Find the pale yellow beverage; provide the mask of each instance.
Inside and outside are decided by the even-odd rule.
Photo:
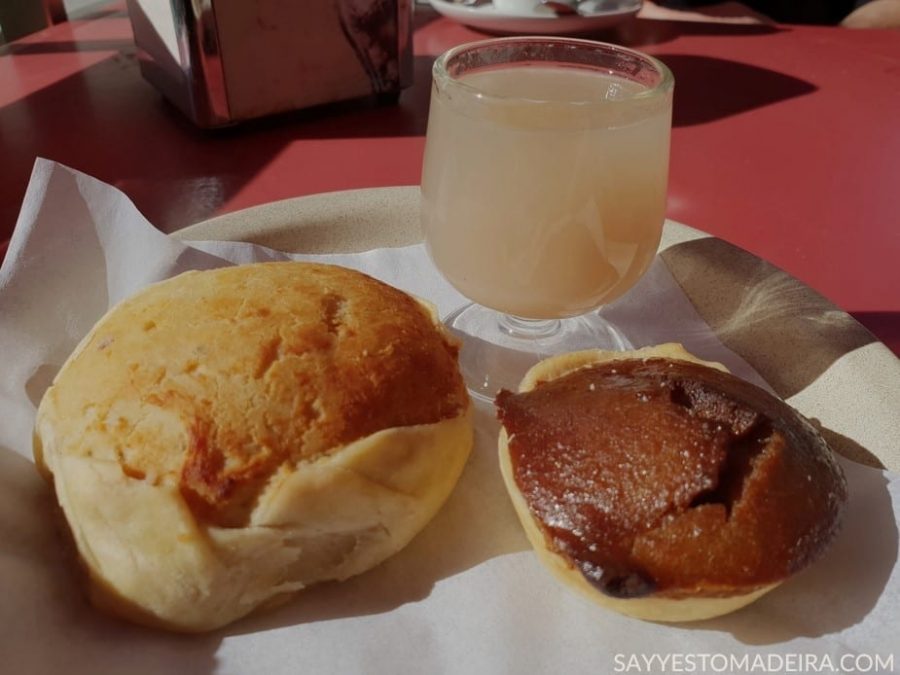
[[[440,271],[461,293],[481,305],[522,317],[540,319],[576,316],[611,301],[629,289],[647,269],[658,246],[665,211],[672,91],[651,95],[646,85],[578,66],[518,65],[463,74],[452,91],[433,90],[422,181],[423,225],[430,254]]]

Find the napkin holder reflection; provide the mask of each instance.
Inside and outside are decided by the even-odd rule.
[[[220,127],[274,114],[374,95],[381,102],[396,102],[402,89],[412,84],[412,0],[127,0],[142,75],[201,128]]]

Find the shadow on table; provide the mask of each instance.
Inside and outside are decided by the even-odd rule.
[[[898,531],[886,478],[881,472],[849,461],[841,461],[847,479],[850,498],[843,519],[841,531],[823,558],[752,605],[736,613],[706,621],[678,625],[692,630],[725,631],[747,645],[766,645],[784,642],[800,637],[816,638],[839,632],[864,621],[877,606],[897,561]],[[878,624],[886,627],[894,617],[879,618]],[[823,429],[826,438],[833,434]]]
[[[673,113],[673,125],[677,127],[690,126],[710,122],[814,92],[817,88],[806,81],[771,70],[729,60],[703,56],[661,53],[655,55],[671,69],[675,77],[676,85]]]
[[[864,326],[874,334],[896,355],[900,356],[900,312],[859,311],[861,312],[850,312],[854,319]]]
[[[686,36],[723,37],[756,37],[776,34],[789,31],[788,27],[763,24],[749,24],[708,21],[689,21],[635,18],[612,28],[596,33],[597,38],[638,48],[669,42]]]

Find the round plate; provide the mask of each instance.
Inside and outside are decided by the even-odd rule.
[[[773,390],[816,423],[831,446],[842,455],[868,465],[900,471],[900,448],[894,439],[900,437],[900,360],[855,320],[808,287],[776,267],[731,244],[684,225],[667,220],[659,250],[670,272],[720,341],[744,359],[769,383]],[[333,192],[280,201],[224,215],[181,230],[173,236],[186,240],[247,241],[279,250],[300,253],[345,253],[420,243],[418,187],[410,186]]]
[[[582,34],[613,26],[637,14],[641,7],[641,0],[611,0],[603,4],[605,8],[583,15],[557,16],[549,9],[536,5],[534,10],[520,14],[505,13],[498,10],[491,4],[468,6],[442,0],[430,0],[435,10],[441,14],[470,27],[491,33],[502,34],[528,34],[569,35]]]

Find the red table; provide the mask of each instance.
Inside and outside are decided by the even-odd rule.
[[[628,44],[658,56],[670,65],[677,79],[668,216],[732,242],[785,269],[853,315],[900,355],[900,33],[889,31],[858,31],[824,27],[733,25],[636,19],[596,38]],[[484,36],[425,10],[417,10],[415,86],[403,93],[398,106],[343,105],[218,132],[196,131],[140,77],[126,13],[120,5],[87,19],[54,26],[0,49],[0,243],[12,232],[34,158],[41,155],[70,165],[124,189],[155,225],[168,232],[217,214],[293,196],[362,187],[414,184],[419,181],[433,57],[453,45]]]

